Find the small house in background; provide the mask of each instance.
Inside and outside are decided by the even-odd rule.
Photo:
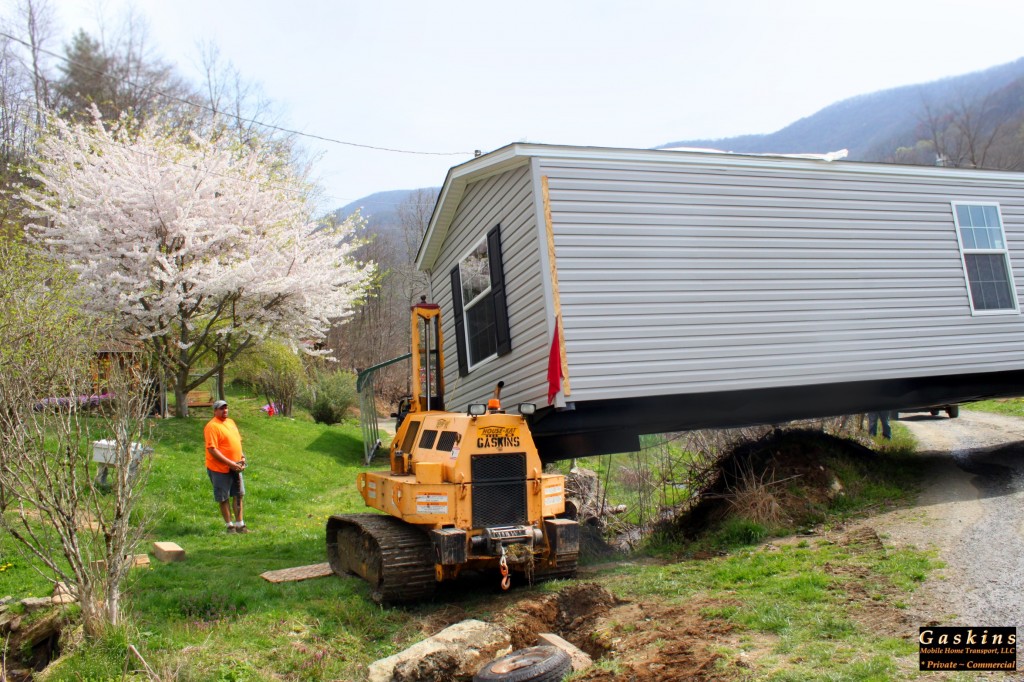
[[[107,393],[109,389],[110,378],[111,372],[119,368],[127,368],[134,364],[136,354],[142,352],[140,348],[127,342],[112,340],[107,340],[96,351],[90,367],[92,375],[93,392],[98,395]]]
[[[417,257],[417,266],[430,275],[431,297],[444,311],[446,405],[452,410],[487,399],[498,381],[504,381],[503,403],[536,402],[531,428],[545,460],[636,449],[639,434],[777,422],[1024,393],[1024,320],[1020,314],[1018,284],[1024,276],[1024,173],[854,163],[815,158],[513,144],[450,169]]]
[[[142,369],[145,364],[142,360],[146,352],[145,348],[136,342],[108,338],[97,350],[91,364],[94,396],[101,399],[112,399],[111,386],[111,373],[115,371],[126,371],[139,378],[146,383],[145,388],[152,402],[149,414],[162,416],[166,414],[166,392],[163,381],[157,373],[143,374]]]

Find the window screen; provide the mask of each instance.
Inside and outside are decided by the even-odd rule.
[[[1018,308],[1006,240],[998,204],[976,203],[953,203],[955,220],[972,311],[977,312],[1017,312]]]

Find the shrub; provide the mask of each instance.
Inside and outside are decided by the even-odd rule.
[[[279,405],[284,416],[291,416],[293,403],[296,397],[306,384],[306,377],[302,362],[297,353],[283,343],[268,341],[242,354],[232,367],[236,377],[252,386],[262,393],[270,404]]]
[[[333,424],[341,422],[356,403],[357,399],[355,375],[349,372],[318,369],[314,371],[313,376],[302,398],[302,402],[316,422],[326,424]]]

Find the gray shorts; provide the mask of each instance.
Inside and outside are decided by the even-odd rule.
[[[243,476],[241,472],[222,473],[213,471],[209,469],[207,471],[213,487],[215,501],[219,503],[227,501],[231,497],[243,497],[245,493]]]

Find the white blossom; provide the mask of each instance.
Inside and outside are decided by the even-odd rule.
[[[49,134],[40,139],[38,167],[31,175],[36,184],[22,192],[33,218],[30,234],[70,266],[94,311],[116,315],[125,331],[152,345],[171,376],[185,376],[216,335],[231,334],[239,346],[273,335],[307,349],[324,336],[331,324],[349,315],[372,274],[372,265],[356,263],[352,258],[358,215],[332,228],[316,225],[306,198],[308,188],[274,147],[257,143],[240,144],[227,135],[203,137],[154,121],[135,129],[127,120],[108,126],[95,113],[92,125],[72,124],[53,116]]]

